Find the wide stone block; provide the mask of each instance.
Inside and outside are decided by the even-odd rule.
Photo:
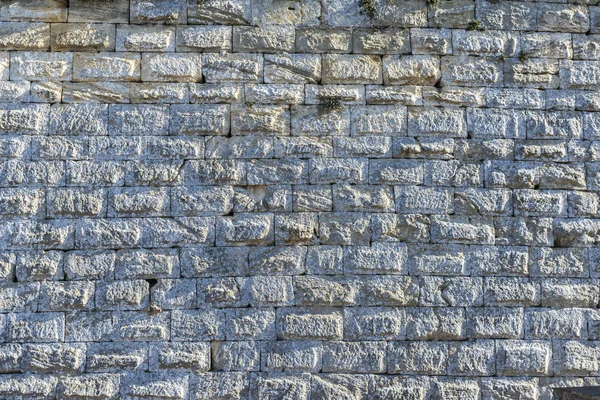
[[[71,23],[55,23],[51,25],[51,47],[52,51],[115,51],[115,30],[113,25],[107,24]]]
[[[74,0],[69,2],[69,13],[68,22],[90,22],[115,23],[129,23],[130,11],[130,2],[127,0],[115,0],[108,3],[102,0],[91,0],[91,5],[89,0]]]
[[[32,52],[16,52],[11,57],[11,66],[10,79],[18,81],[21,80],[35,81],[42,80],[67,81],[72,80],[72,63],[73,55],[70,53],[54,53]]]
[[[249,0],[231,0],[204,2],[198,2],[195,0],[188,0],[188,24],[216,25],[248,25],[251,21],[252,8]]]
[[[380,84],[383,82],[381,60],[379,56],[355,55],[340,55],[328,54],[322,56],[323,68],[322,84]]]
[[[408,274],[407,249],[405,245],[392,243],[376,243],[370,246],[349,246],[344,248],[344,273],[349,274]]]
[[[116,53],[100,52],[102,53],[76,53],[73,57],[73,81],[86,81],[90,82],[101,81],[138,81],[140,78],[140,71],[141,59],[140,54],[134,53],[124,53],[120,52]]]
[[[438,83],[442,75],[439,57],[427,55],[391,56],[383,56],[383,76],[385,84],[390,85],[409,85],[432,86]]]
[[[266,54],[264,57],[264,79],[265,83],[298,83],[315,84],[321,81],[321,56],[312,54],[277,54],[279,55]]]
[[[254,82],[257,83],[262,80],[263,70],[263,60],[262,55],[256,54],[237,53],[233,54],[203,54],[202,61],[204,79],[206,83]]]
[[[170,107],[170,119],[169,132],[173,135],[224,135],[228,133],[230,129],[229,112],[229,106],[225,105],[185,105],[174,105]]]
[[[141,0],[131,0],[130,15],[130,23],[136,24],[157,23],[162,22],[165,24],[187,23],[187,0],[177,0],[173,1],[167,0],[156,0],[151,3]]]
[[[488,86],[500,86],[503,79],[503,70],[501,61],[489,58],[477,57],[455,56],[444,56],[441,61],[441,67],[442,73],[441,82],[442,86],[465,86],[469,87]]]
[[[175,29],[158,26],[118,26],[116,34],[116,51],[153,51],[160,52],[169,51],[171,52],[175,50]]]
[[[45,23],[15,22],[4,22],[0,28],[0,50],[15,50],[19,51],[26,50],[47,50],[50,46],[50,24]]]
[[[202,56],[194,54],[156,54],[144,53],[142,57],[141,80],[147,82],[151,82],[155,81],[162,82],[197,82],[202,80]]]
[[[327,344],[324,349],[323,358],[323,372],[348,373],[384,373],[387,369],[387,358],[386,343],[374,341],[372,342],[332,342]]]
[[[294,50],[295,31],[292,27],[282,26],[252,27],[239,27],[237,26],[233,28],[233,50],[237,52],[242,52],[246,51],[251,52],[276,53]]]

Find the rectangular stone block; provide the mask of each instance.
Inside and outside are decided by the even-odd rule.
[[[371,233],[370,224],[370,217],[352,213],[324,213],[319,216],[319,235],[322,244],[331,245],[369,245]]]
[[[292,27],[282,26],[250,27],[235,26],[233,29],[233,50],[236,52],[251,52],[274,53],[289,51],[294,51],[295,31]]]
[[[228,133],[230,129],[229,116],[229,107],[225,105],[185,105],[174,105],[170,107],[170,123],[169,132],[173,135],[224,135]]]
[[[587,7],[579,5],[541,4],[538,8],[536,17],[537,21],[537,28],[539,31],[562,32],[568,32],[583,33],[589,30],[589,12]]]
[[[487,56],[498,56],[502,55],[510,57],[519,53],[520,49],[518,36],[509,32],[499,31],[455,30],[452,36],[453,54],[458,55]]]
[[[318,184],[342,182],[355,183],[366,183],[367,179],[368,163],[366,159],[348,159],[325,158],[310,161],[310,174],[309,178],[311,184]]]
[[[344,108],[337,110],[333,110],[327,109],[323,106],[307,105],[296,105],[291,107],[291,134],[297,136],[337,136],[350,134],[350,112],[349,108]]]
[[[130,5],[128,0],[118,0],[108,3],[102,0],[91,0],[91,5],[88,0],[73,0],[69,5],[69,13],[68,22],[92,22],[115,23],[129,23],[130,11]]]
[[[285,135],[289,134],[290,126],[290,114],[287,106],[263,105],[253,105],[249,107],[232,107],[231,124],[232,135],[246,135],[250,134],[275,136],[273,135]]]
[[[410,37],[412,52],[414,54],[447,55],[452,53],[452,31],[449,29],[429,29],[413,28]],[[442,8],[445,3],[441,3]],[[437,7],[439,11],[441,7]],[[466,1],[470,3],[470,0]],[[459,10],[462,7],[458,7]]]
[[[425,165],[418,160],[385,159],[377,160],[378,159],[369,161],[369,183],[374,184],[380,184],[385,183],[390,184],[413,185],[419,185],[424,183]]]
[[[501,61],[482,57],[448,56],[444,56],[441,60],[441,67],[442,73],[441,82],[442,86],[465,86],[469,87],[488,86],[500,86],[504,75]]]
[[[492,223],[481,218],[471,217],[450,217],[434,216],[432,219],[431,233],[432,231],[432,241],[436,243],[480,244],[494,244],[495,240],[494,234],[495,232]]]
[[[340,55],[328,54],[322,56],[323,70],[322,83],[327,84],[382,84],[382,74],[381,59],[377,56],[355,55]]]
[[[340,29],[305,28],[296,30],[295,48],[297,52],[306,53],[350,53],[352,49],[352,33],[350,30]]]
[[[225,1],[206,4],[193,1],[188,1],[188,24],[215,25],[248,25],[251,21],[251,9],[249,0],[225,0]]]
[[[162,22],[166,25],[168,24],[187,23],[187,0],[177,0],[173,1],[165,0],[159,0],[149,3],[143,0],[132,0],[130,8],[130,23],[137,24],[155,23]]]
[[[273,215],[267,214],[254,215],[250,214],[243,215],[244,214],[232,217],[221,217],[217,219],[217,243],[219,246],[232,245],[261,245],[273,243],[274,239],[273,226]]]
[[[471,308],[467,314],[468,318],[468,322],[469,336],[477,338],[518,339],[523,337],[524,314],[522,308],[499,308],[486,307],[482,308]]]
[[[264,57],[264,79],[265,83],[298,83],[315,84],[319,82],[321,78],[321,58],[319,55],[303,54],[277,54],[279,55],[266,54]]]
[[[262,55],[258,54],[237,53],[233,54],[203,54],[202,61],[204,80],[207,83],[249,82],[259,83],[262,79],[263,73],[263,60]]]
[[[442,76],[439,57],[426,55],[420,55],[398,56],[389,55],[383,57],[383,76],[385,85],[409,85],[432,86],[438,83]]]
[[[437,375],[442,375],[446,374],[448,367],[448,346],[446,343],[426,342],[395,342],[390,345],[388,356],[388,372],[399,374],[414,374]],[[428,356],[424,357],[425,353]]]
[[[103,52],[99,53],[76,53],[73,57],[73,81],[138,81],[140,78],[140,69],[141,59],[140,54],[134,53],[114,53]]]
[[[113,25],[109,24],[70,23],[69,23],[53,23],[51,26],[51,51],[115,51],[115,30]]]
[[[72,61],[73,55],[70,53],[54,53],[32,52],[16,52],[11,55],[11,64],[10,79],[18,81],[22,80],[34,81],[43,80],[68,81],[72,79]]]
[[[157,81],[160,82],[197,82],[202,80],[202,56],[194,54],[157,54],[143,53],[142,56],[141,80],[147,82]]]
[[[396,29],[385,30],[367,29],[356,29],[353,34],[354,53],[365,54],[373,54],[410,53],[411,49],[411,43],[408,30]]]
[[[407,255],[406,245],[390,243],[376,243],[370,246],[350,246],[345,248],[344,253],[344,273],[349,274],[408,274]]]
[[[193,52],[197,51],[212,52],[232,50],[232,28],[225,26],[212,26],[183,26],[177,28],[177,35],[176,50],[179,52]]]
[[[127,26],[118,26],[116,32],[116,51],[123,52],[132,51],[138,51],[143,52],[148,51],[163,52],[167,51],[171,52],[175,50],[175,28],[169,28],[162,26]]]
[[[50,46],[50,24],[46,23],[14,22],[4,22],[0,28],[0,50],[48,50]]]
[[[565,86],[562,81],[569,78],[560,78],[559,75],[560,68],[557,60],[541,58],[530,58],[523,61],[515,59],[510,59],[506,61],[504,66],[505,86],[509,87],[549,89],[556,89],[560,86]]]
[[[457,109],[422,108],[410,107],[408,114],[408,132],[409,136],[436,136],[441,135],[449,137],[467,137],[467,125],[464,111]]]
[[[324,349],[323,358],[323,372],[348,373],[383,373],[387,368],[386,342],[333,342],[326,345]]]
[[[482,22],[484,26],[490,29],[516,30],[529,31],[536,30],[536,17],[538,9],[535,4],[527,2],[510,2],[512,3],[501,2],[503,3],[485,0],[477,3],[476,18]]]
[[[128,103],[130,100],[130,84],[127,82],[74,82],[64,82],[62,85],[62,103]],[[54,88],[46,85],[46,86],[35,87],[34,90],[40,90],[39,96],[48,99],[43,102],[58,103],[58,97],[55,102],[53,98],[55,93]],[[61,93],[57,93],[59,96]]]
[[[546,341],[523,341],[510,340],[506,341],[498,341],[499,346],[498,351],[497,367],[500,374],[506,376],[541,376],[548,375],[552,370],[551,360],[552,356],[552,348],[550,343]]]

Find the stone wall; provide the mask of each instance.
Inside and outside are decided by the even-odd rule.
[[[600,375],[600,247],[599,195],[600,179],[600,6],[597,1],[360,0],[5,0],[0,5],[0,390],[0,399],[59,399],[434,400],[551,399],[552,387],[594,385]]]

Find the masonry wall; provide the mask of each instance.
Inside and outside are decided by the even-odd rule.
[[[600,384],[600,322],[600,214],[600,6],[597,1],[341,0],[69,0],[2,1],[0,14],[0,399],[79,399],[300,400],[551,399],[552,387]]]

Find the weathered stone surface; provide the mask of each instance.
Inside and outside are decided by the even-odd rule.
[[[189,51],[212,51],[227,50],[231,49],[232,31],[231,27],[219,26],[183,26],[178,28],[177,33],[177,39],[176,48],[178,52]]]
[[[196,82],[201,80],[202,74],[202,63],[200,55],[188,54],[143,54],[141,74],[141,79],[146,82]]]
[[[327,84],[333,83],[346,84],[370,83],[377,84],[382,84],[382,78],[381,59],[376,56],[352,55],[334,55],[331,54],[323,56],[323,70],[322,83]]]
[[[414,56],[385,56],[383,59],[383,71],[385,84],[432,86],[438,83],[442,75],[440,69],[439,58],[434,56],[422,55]]]
[[[129,23],[130,9],[130,2],[125,0],[115,0],[107,4],[107,3],[101,0],[92,0],[92,5],[86,0],[75,0],[69,3],[69,13],[68,22],[92,22],[115,23]]]
[[[111,51],[115,49],[115,31],[112,25],[106,24],[66,23],[56,23],[51,25],[51,47],[52,51]]]
[[[292,28],[283,26],[276,26],[272,27],[233,27],[233,50],[237,52],[252,51],[258,51],[267,53],[289,51],[293,50],[294,46],[294,39],[295,33]]]
[[[383,0],[17,0],[0,3],[0,375],[0,399],[167,399],[196,400],[271,399],[434,400],[551,399],[553,388],[598,384],[600,241],[600,94],[600,6],[597,1]]]
[[[321,79],[321,59],[318,55],[302,54],[292,54],[272,55],[268,54],[264,56],[264,78],[266,83],[304,83],[313,84],[318,83]]]
[[[50,45],[50,24],[44,23],[10,22],[3,22],[0,32],[0,49],[5,50],[47,50]]]
[[[135,24],[144,23],[151,23],[162,22],[165,24],[185,23],[187,15],[187,5],[185,0],[180,0],[170,1],[160,0],[149,2],[142,0],[132,0],[130,7],[130,22]]]
[[[135,53],[76,53],[73,58],[73,81],[135,81],[140,79],[140,55]]]
[[[263,60],[261,55],[255,54],[237,53],[235,54],[206,54],[202,56],[203,73],[205,82],[210,83],[239,82],[259,82],[262,76],[263,70]]]
[[[131,26],[126,26],[117,28],[116,39],[116,51],[174,51],[175,47],[175,28],[169,29],[161,27]]]

